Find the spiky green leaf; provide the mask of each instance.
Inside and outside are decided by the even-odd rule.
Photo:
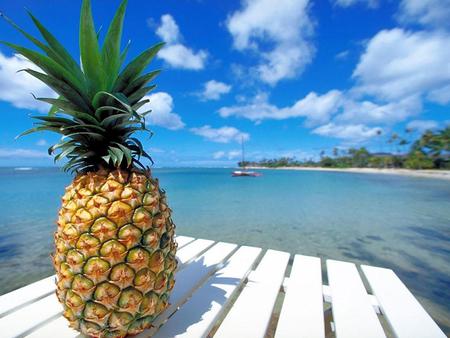
[[[120,51],[120,45],[122,34],[123,24],[127,2],[127,0],[123,0],[118,9],[110,25],[107,33],[104,42],[101,54],[104,71],[106,78],[106,82],[105,86],[107,90],[111,90],[120,69],[121,64]]]
[[[83,0],[82,5],[80,19],[80,31],[79,35],[80,53],[83,70],[88,84],[90,94],[91,98],[97,92],[105,89],[105,75],[103,71],[101,54],[93,20],[90,0]]]

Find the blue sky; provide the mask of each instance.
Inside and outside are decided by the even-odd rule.
[[[123,41],[132,40],[129,58],[162,39],[167,44],[150,67],[164,69],[157,81],[158,87],[150,96],[149,108],[153,111],[148,125],[156,133],[151,140],[143,136],[143,141],[158,166],[233,166],[239,159],[240,139],[246,140],[247,158],[254,159],[294,156],[299,159],[317,157],[321,149],[330,154],[334,147],[367,146],[371,151],[391,150],[386,142],[392,132],[402,133],[409,126],[417,136],[422,130],[440,128],[449,123],[450,81],[450,0],[252,0],[230,1],[183,0],[145,1],[129,0]],[[0,166],[15,166],[52,165],[52,160],[46,154],[46,149],[59,138],[51,134],[35,134],[14,141],[15,136],[31,126],[30,114],[44,114],[47,108],[33,99],[30,93],[45,97],[54,94],[36,80],[15,71],[28,66],[28,61],[15,55],[4,46],[0,46],[0,112],[3,121],[0,126]],[[2,3],[0,9],[25,29],[36,33],[24,9],[28,7],[65,45],[78,60],[78,20],[81,1],[61,0],[56,3],[51,1],[16,0]],[[96,26],[107,27],[120,1],[92,0]],[[0,22],[1,40],[30,45],[5,22]]]

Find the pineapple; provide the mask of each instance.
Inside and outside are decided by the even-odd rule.
[[[151,176],[150,169],[141,162],[141,158],[152,159],[144,150],[140,140],[132,135],[136,132],[149,132],[145,123],[146,113],[136,111],[148,102],[145,95],[155,87],[148,84],[160,71],[144,73],[145,69],[163,44],[158,44],[144,51],[128,64],[124,64],[129,45],[120,51],[121,35],[127,1],[121,3],[99,48],[99,35],[95,30],[89,0],[83,0],[80,19],[80,66],[50,32],[29,12],[30,16],[45,41],[40,41],[23,30],[8,18],[2,15],[9,23],[44,52],[43,53],[10,43],[2,42],[35,64],[41,70],[29,69],[23,70],[46,84],[58,94],[59,98],[36,98],[51,105],[48,115],[34,116],[35,126],[21,135],[42,131],[52,131],[62,135],[61,141],[49,148],[49,154],[55,154],[55,160],[67,159],[62,169],[76,174],[74,180],[66,189],[58,215],[53,262],[56,272],[56,293],[71,327],[92,337],[123,337],[129,334],[136,334],[151,326],[154,320],[168,305],[169,294],[174,285],[174,274],[177,266],[174,233],[175,228],[164,192],[159,186],[158,180]]]

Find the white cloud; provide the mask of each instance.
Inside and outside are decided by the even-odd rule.
[[[156,31],[156,33],[167,45],[156,55],[175,68],[198,70],[203,69],[207,58],[207,54],[204,50],[195,51],[181,43],[182,37],[177,24],[172,16],[168,14],[166,14],[161,17],[161,22]]]
[[[169,44],[172,43],[177,43],[181,39],[181,35],[179,29],[179,28],[174,19],[171,15],[167,14],[166,14],[161,17],[161,23],[158,27],[156,31],[156,34],[164,41]]]
[[[39,151],[31,149],[25,149],[19,148],[15,149],[9,148],[0,148],[0,158],[47,158],[51,157],[46,153],[48,152]]]
[[[347,58],[349,54],[349,50],[345,50],[341,52],[339,52],[339,53],[335,55],[335,58],[339,60],[343,60],[347,59]]]
[[[48,111],[49,105],[36,100],[32,97],[31,93],[38,97],[55,97],[55,93],[43,83],[25,72],[16,72],[19,70],[27,68],[42,71],[24,57],[18,55],[14,55],[10,57],[5,56],[0,51],[0,100],[7,101],[17,108],[21,108],[34,110],[38,110],[43,112]]]
[[[450,55],[450,48],[443,48],[450,45],[450,35],[442,32],[411,32],[398,28],[390,30],[384,30],[375,35],[368,43],[366,49],[352,75],[357,81],[356,92],[372,95],[384,100],[396,100],[414,95],[421,96],[450,84],[450,69],[449,65]]]
[[[421,133],[427,130],[430,130],[435,129],[439,127],[439,125],[436,121],[430,120],[413,120],[408,123],[406,127],[411,130],[420,132]]]
[[[244,101],[233,106],[223,107],[219,109],[219,115],[225,118],[232,116],[245,118],[258,123],[264,120],[281,120],[295,118],[304,118],[304,125],[307,127],[317,127],[332,122],[340,127],[344,125],[362,125],[385,124],[394,124],[405,120],[420,113],[422,109],[422,100],[417,96],[412,96],[385,103],[380,103],[370,100],[363,100],[353,96],[348,92],[342,92],[338,90],[331,90],[323,95],[312,92],[297,101],[291,106],[279,107],[268,102],[267,94],[260,94],[254,97],[250,102]]]
[[[400,100],[389,102],[385,104],[378,104],[368,100],[356,100],[349,98],[343,100],[342,113],[337,116],[336,119],[341,122],[362,123],[394,123],[402,121],[421,112],[422,107],[421,100],[416,96],[412,96]]]
[[[399,21],[406,23],[419,23],[423,25],[429,25],[438,27],[445,26],[450,26],[450,0],[402,0],[399,9]]]
[[[41,139],[37,141],[36,144],[38,146],[47,146],[48,144],[48,143],[45,139]]]
[[[370,8],[374,8],[378,7],[379,3],[379,1],[377,0],[335,0],[334,3],[338,6],[346,8],[357,4],[363,4],[369,7]]]
[[[196,70],[200,70],[204,68],[205,62],[207,56],[206,52],[202,51],[202,50],[196,53],[189,48],[181,44],[175,44],[173,45],[168,45],[161,50],[158,54],[158,57],[162,59],[173,67],[176,68]]]
[[[216,100],[220,99],[221,96],[230,92],[231,90],[231,85],[218,81],[214,80],[210,80],[204,84],[204,88],[202,92],[201,94],[200,92],[200,97],[205,100]]]
[[[209,124],[204,126],[190,129],[194,134],[201,136],[210,141],[221,143],[228,143],[233,141],[238,142],[245,141],[249,140],[250,136],[249,134],[241,131],[234,127],[226,126],[219,128],[212,128]]]
[[[179,115],[173,112],[173,99],[168,93],[164,92],[159,92],[144,97],[144,99],[148,99],[151,101],[141,107],[137,112],[144,112],[149,110],[153,110],[146,117],[148,124],[163,127],[172,130],[176,130],[184,128],[185,124],[184,123]]]
[[[360,142],[376,136],[377,132],[382,129],[378,127],[368,127],[362,124],[352,124],[340,125],[332,123],[328,123],[313,130],[313,133],[318,135],[336,138],[342,139],[347,141],[356,142]]]
[[[226,153],[227,152],[222,151],[218,151],[214,153],[213,154],[213,159],[221,159],[225,157]]]
[[[336,113],[341,104],[342,98],[342,93],[336,90],[332,90],[321,96],[314,92],[311,92],[303,98],[297,101],[291,106],[280,108],[268,102],[268,98],[266,94],[259,94],[249,103],[227,107],[223,107],[219,110],[219,114],[223,117],[236,116],[246,118],[253,121],[261,121],[265,119],[270,119],[281,120],[289,118],[306,117],[305,125],[312,126],[328,122],[332,114]]]
[[[228,160],[232,160],[240,157],[241,155],[241,151],[239,150],[232,150],[227,152],[223,151],[218,151],[213,153],[213,159],[217,160],[227,158]]]
[[[256,70],[261,80],[272,85],[283,79],[293,78],[299,75],[307,64],[311,62],[314,54],[314,48],[310,40],[313,33],[313,25],[309,15],[309,0],[279,0],[276,4],[271,0],[241,0],[242,8],[231,15],[227,21],[227,27],[233,38],[233,46],[240,51],[251,50],[259,54],[260,62]],[[267,50],[267,45],[272,45],[271,49]]]
[[[449,85],[435,89],[429,92],[428,99],[431,101],[444,105],[450,103],[450,83]]]
[[[231,150],[233,151],[229,151],[227,155],[227,158],[230,160],[238,158],[242,155],[242,152],[239,150]]]

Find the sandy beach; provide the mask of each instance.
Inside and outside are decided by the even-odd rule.
[[[387,169],[365,168],[334,168],[312,167],[281,167],[277,168],[259,167],[249,167],[246,169],[263,169],[286,170],[293,170],[316,171],[323,171],[342,172],[357,173],[378,174],[401,175],[405,176],[422,177],[429,178],[450,180],[450,170],[422,170],[400,169]]]

